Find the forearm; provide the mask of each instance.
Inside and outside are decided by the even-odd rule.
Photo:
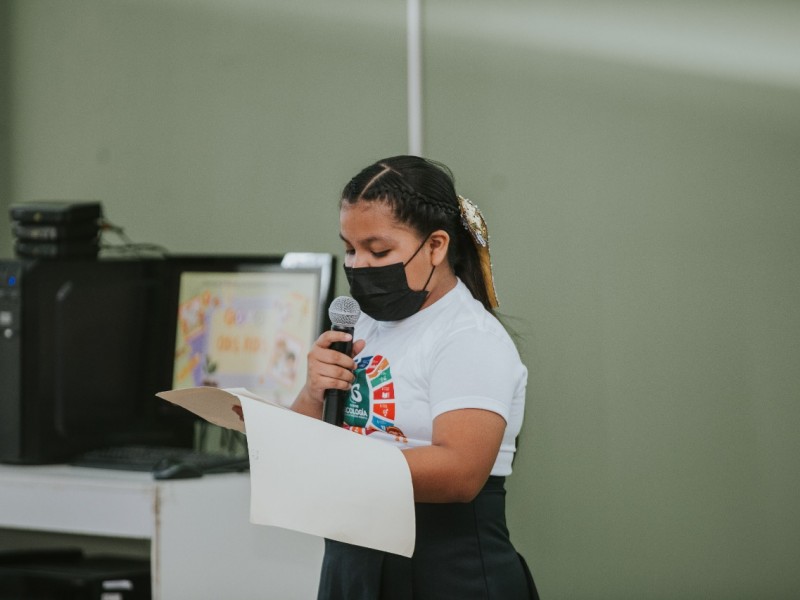
[[[432,503],[469,502],[479,493],[489,476],[497,457],[505,428],[505,420],[499,414],[479,409],[463,409],[445,413],[434,420],[431,445],[408,449],[403,451],[411,473],[415,501]]]

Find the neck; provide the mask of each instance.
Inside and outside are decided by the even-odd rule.
[[[421,308],[421,310],[431,305],[440,299],[455,287],[457,283],[457,278],[450,268],[442,269],[443,265],[439,265],[435,270],[428,287],[429,294]]]

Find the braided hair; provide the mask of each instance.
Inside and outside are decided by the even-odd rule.
[[[454,184],[452,172],[443,164],[416,156],[396,156],[380,160],[364,169],[349,182],[343,190],[341,204],[354,204],[361,201],[383,201],[387,203],[398,221],[412,228],[424,239],[436,230],[445,230],[450,237],[447,259],[455,275],[461,279],[475,298],[481,302],[488,311],[493,313],[477,250],[469,233],[462,223],[460,207]]]

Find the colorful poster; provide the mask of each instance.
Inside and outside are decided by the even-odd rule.
[[[315,272],[277,269],[273,271],[223,273],[187,272],[181,276],[173,378],[174,389],[202,386],[221,387],[243,387],[284,404],[290,403],[302,387],[305,376],[307,354],[318,333],[318,277]]]

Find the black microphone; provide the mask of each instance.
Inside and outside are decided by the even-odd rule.
[[[332,330],[346,332],[353,335],[355,325],[361,312],[358,302],[352,298],[345,296],[339,296],[332,301],[328,312]],[[335,389],[327,389],[324,394],[323,421],[338,426],[343,425],[343,413],[345,400],[348,392],[343,390]],[[336,342],[331,345],[331,349],[338,351],[350,356],[352,352],[352,339],[348,342]]]

